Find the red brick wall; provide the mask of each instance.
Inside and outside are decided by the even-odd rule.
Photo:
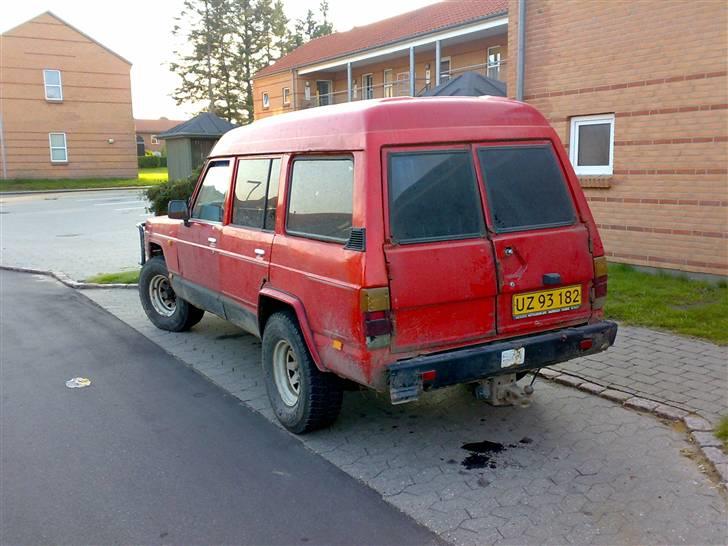
[[[135,136],[131,102],[130,65],[88,38],[46,12],[0,36],[0,111],[3,117],[7,178],[93,178],[106,177],[137,178],[137,166]],[[60,70],[63,84],[63,102],[50,102],[45,99],[43,72],[44,68]],[[49,133],[67,133],[68,162],[56,163],[50,162]],[[0,153],[0,177],[3,171]]]
[[[728,159],[727,4],[719,0],[642,0],[638,2],[590,0],[527,0],[525,100],[541,110],[559,134],[568,149],[571,116],[607,113],[615,113],[614,175],[605,181],[582,180],[608,251],[615,261],[722,275],[728,275]],[[517,41],[518,1],[509,1],[509,37],[508,90],[514,96]]]

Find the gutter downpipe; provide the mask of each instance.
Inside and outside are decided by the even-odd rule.
[[[353,97],[352,88],[352,67],[351,62],[347,62],[347,102],[351,102]]]
[[[415,54],[414,47],[409,47],[409,70],[410,80],[409,84],[410,96],[414,98],[416,90],[415,73]]]
[[[525,66],[525,35],[526,13],[526,0],[518,0],[518,38],[517,58],[516,91],[516,100],[523,101],[525,84],[524,80]]]

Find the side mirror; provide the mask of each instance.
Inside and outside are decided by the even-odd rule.
[[[189,216],[189,212],[187,202],[183,200],[171,200],[168,204],[167,211],[168,209],[168,218],[173,219],[183,220],[185,225],[188,225]]]

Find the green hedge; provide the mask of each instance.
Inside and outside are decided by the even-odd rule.
[[[200,171],[196,170],[188,179],[165,182],[146,190],[146,196],[150,203],[149,211],[157,215],[163,215],[167,214],[167,205],[170,200],[189,200],[194,190]]]
[[[147,155],[143,156],[138,156],[138,168],[152,168],[167,167],[167,157],[160,157],[152,155]]]

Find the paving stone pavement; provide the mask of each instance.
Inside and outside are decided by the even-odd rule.
[[[474,400],[464,387],[438,390],[409,405],[391,406],[386,397],[369,391],[347,392],[341,417],[332,428],[299,438],[309,448],[379,492],[388,501],[454,544],[725,544],[728,533],[728,506],[718,487],[686,455],[694,449],[683,434],[652,416],[641,414],[576,389],[539,381],[531,408],[495,408]],[[257,411],[275,423],[262,382],[259,341],[218,318],[208,316],[190,332],[177,334],[157,330],[146,320],[134,291],[96,290],[83,293]],[[463,444],[485,441],[503,444],[503,452],[477,454],[462,448]]]
[[[720,415],[728,415],[728,347],[723,347],[707,342],[643,328],[620,325],[616,343],[609,351],[559,364],[552,368],[578,376],[598,384],[680,407],[699,414],[715,425]]]

